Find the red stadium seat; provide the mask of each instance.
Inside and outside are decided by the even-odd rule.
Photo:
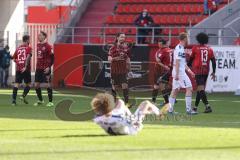
[[[166,25],[167,23],[167,17],[165,16],[163,16],[159,18],[160,20],[160,25],[163,24],[161,25]]]
[[[184,9],[184,12],[187,13],[192,13],[191,8],[191,6],[190,5],[186,5]]]

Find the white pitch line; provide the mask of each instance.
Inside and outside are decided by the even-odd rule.
[[[90,98],[90,99],[94,97],[90,96],[78,95],[66,94],[57,93],[53,94],[54,96],[59,97],[67,97],[82,98]],[[135,97],[135,99],[140,100],[151,100],[151,97]],[[221,102],[225,101],[226,102],[226,100],[215,100],[211,99],[207,101],[214,102]],[[12,93],[8,92],[10,93],[4,93],[0,92],[0,95],[12,95]],[[227,101],[227,102],[240,103],[240,101],[236,101],[237,100],[233,101]],[[177,101],[185,101],[185,99],[183,99],[177,98]],[[37,95],[34,93],[29,93],[28,95],[33,96]],[[157,98],[157,100],[163,100],[163,98]],[[48,95],[44,93],[43,96],[47,96]],[[193,101],[196,99],[192,99]]]

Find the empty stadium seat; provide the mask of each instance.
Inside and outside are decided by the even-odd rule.
[[[202,16],[203,10],[203,0],[119,0],[119,1],[115,15],[112,15],[106,18],[106,26],[132,26],[129,28],[124,27],[120,30],[125,33],[126,33],[127,37],[135,42],[137,32],[136,28],[130,28],[134,27],[134,21],[138,15],[142,12],[143,9],[147,9],[153,18],[155,23],[161,26],[166,27],[176,26],[176,28],[171,29],[167,28],[163,28],[162,35],[168,37],[169,33],[174,36],[171,40],[172,45],[176,45],[178,42],[177,35],[182,32],[186,32],[186,27],[190,25],[194,25],[198,23],[208,16]],[[106,34],[113,35],[120,31],[114,28],[112,29],[106,29]],[[223,3],[226,3],[220,5],[219,8],[223,7],[227,3],[227,0],[224,0]],[[111,40],[111,37],[106,39]]]

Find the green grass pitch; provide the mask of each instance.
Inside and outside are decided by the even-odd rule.
[[[225,160],[238,160],[240,157],[240,98],[231,94],[210,94],[209,97],[210,102],[213,107],[214,112],[210,114],[201,114],[185,119],[166,119],[163,121],[145,121],[144,128],[137,136],[109,136],[101,129],[91,121],[83,122],[68,122],[59,120],[55,115],[54,108],[48,108],[44,106],[36,107],[32,105],[36,100],[35,92],[31,91],[28,97],[30,105],[24,105],[18,101],[18,106],[14,107],[10,105],[11,90],[0,90],[0,160],[107,160],[121,160],[125,159],[144,160]],[[74,113],[79,113],[90,109],[90,101],[93,95],[95,95],[96,91],[86,90],[75,90],[73,91],[65,91],[64,93],[55,91],[54,103],[56,104],[63,99],[71,99],[75,101],[70,111]],[[179,100],[175,108],[177,112],[184,113],[184,106],[183,95],[179,95]],[[146,97],[150,97],[151,93],[130,93],[136,95],[138,103]],[[199,112],[203,112],[204,108],[201,104]],[[46,101],[46,92],[43,93]],[[157,102],[160,102],[160,97]]]

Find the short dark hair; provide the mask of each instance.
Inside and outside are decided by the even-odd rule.
[[[47,38],[47,33],[43,31],[40,31],[41,34],[46,38]]]
[[[157,42],[160,43],[162,43],[162,45],[166,45],[167,44],[167,40],[163,39],[161,39]]]
[[[209,36],[205,33],[202,32],[200,33],[196,36],[196,41],[197,39],[198,43],[203,45],[204,44],[208,44]]]
[[[29,35],[25,35],[22,37],[22,41],[25,42],[29,41],[30,37]]]

